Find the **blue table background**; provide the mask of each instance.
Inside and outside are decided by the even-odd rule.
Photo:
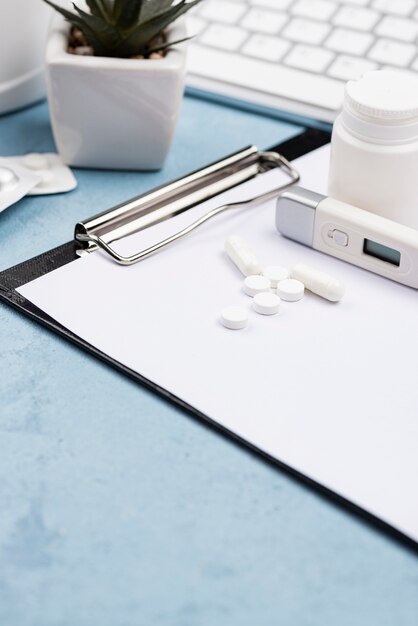
[[[290,626],[418,626],[418,554],[160,398],[7,307],[0,304],[1,402],[0,414],[0,626],[268,626],[279,624]],[[75,222],[156,185],[183,174],[253,142],[262,149],[299,132],[294,125],[186,97],[172,152],[163,171],[155,173],[76,171],[79,189],[67,195],[26,198],[0,215],[0,270],[71,239]],[[45,103],[0,119],[0,155],[54,150]]]

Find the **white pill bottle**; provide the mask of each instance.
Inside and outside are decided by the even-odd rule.
[[[343,108],[334,125],[332,134],[330,171],[328,192],[331,197],[359,207],[418,230],[418,78],[401,71],[382,70],[365,73],[358,81],[350,81],[346,86]]]

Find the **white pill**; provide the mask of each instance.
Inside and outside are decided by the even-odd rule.
[[[263,315],[272,315],[278,313],[280,306],[280,301],[279,297],[275,294],[270,292],[263,292],[256,295],[253,300],[253,307],[256,312]]]
[[[237,235],[233,235],[228,237],[225,243],[225,249],[228,256],[241,272],[245,276],[261,274],[261,266],[257,258],[250,248],[246,241],[241,237]]]
[[[246,309],[242,307],[238,306],[228,306],[222,310],[221,315],[221,322],[223,326],[229,329],[236,330],[245,328],[248,324],[248,313]]]
[[[268,266],[263,268],[262,272],[263,276],[267,277],[271,283],[271,287],[275,289],[280,281],[289,278],[291,272],[287,268],[280,266]]]
[[[19,185],[19,178],[15,172],[11,169],[7,167],[0,167],[0,192],[10,191]]]
[[[47,157],[45,155],[37,153],[32,153],[25,155],[22,159],[22,164],[27,168],[35,170],[48,169],[49,165]]]
[[[243,288],[245,293],[249,296],[254,297],[256,294],[264,292],[269,290],[271,286],[270,280],[264,276],[260,275],[253,275],[245,278]]]
[[[277,288],[277,295],[283,300],[291,302],[296,302],[303,298],[304,294],[304,284],[298,280],[289,278],[279,282]]]
[[[314,269],[304,264],[298,264],[291,269],[291,276],[296,279],[303,282],[306,288],[310,291],[330,301],[335,302],[339,301],[343,296],[345,292],[345,287],[343,283],[329,275],[320,271]]]

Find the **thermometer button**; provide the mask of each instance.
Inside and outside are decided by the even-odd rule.
[[[337,245],[345,247],[348,245],[349,239],[348,235],[344,232],[337,229],[332,229],[334,230],[329,230],[328,235]]]

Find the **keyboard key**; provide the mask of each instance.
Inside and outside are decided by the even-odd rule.
[[[373,8],[384,13],[395,15],[404,16],[408,16],[413,10],[416,6],[416,0],[375,0],[371,3]]]
[[[379,68],[377,63],[359,58],[345,55],[340,55],[330,67],[327,72],[328,75],[345,81],[351,80],[355,80],[361,77],[365,72],[375,70]]]
[[[253,35],[247,42],[242,49],[242,53],[251,56],[270,61],[275,62],[282,58],[288,51],[291,45],[290,43],[279,38],[263,35]]]
[[[325,43],[325,47],[335,51],[355,55],[363,55],[375,40],[371,34],[344,29],[335,29]]]
[[[300,44],[294,46],[294,47],[285,59],[285,64],[290,66],[309,71],[320,73],[324,71],[327,66],[331,63],[335,56],[332,52],[319,48]]]
[[[372,10],[363,8],[347,7],[343,7],[334,15],[333,20],[336,25],[363,31],[368,31],[372,29],[378,21],[380,17],[380,14]]]
[[[249,4],[253,6],[269,8],[279,11],[282,11],[287,9],[293,0],[249,0]]]
[[[418,72],[418,56],[414,61],[411,66],[411,69]]]
[[[335,111],[342,105],[343,91],[341,82],[331,78],[276,64],[268,64],[264,61],[244,56],[238,53],[229,53],[202,46],[195,42],[190,43],[189,70],[192,74],[198,74],[207,78],[232,84],[258,92],[319,106],[329,111]]]
[[[305,17],[325,21],[329,20],[332,14],[337,10],[338,6],[336,3],[328,0],[298,0],[291,8],[291,13],[300,17]]]
[[[232,51],[238,49],[248,36],[248,32],[241,28],[233,26],[229,26],[218,24],[211,24],[200,38],[200,42],[206,45]]]
[[[207,25],[207,22],[199,17],[189,14],[187,18],[187,28],[188,36],[191,37],[198,35],[204,30]]]
[[[251,9],[246,15],[241,24],[244,28],[261,33],[274,34],[278,32],[288,20],[288,17],[283,13],[270,11],[259,9]]]
[[[234,24],[243,16],[247,9],[245,5],[241,3],[229,0],[212,0],[209,2],[205,2],[200,10],[199,15],[211,21],[230,24]]]
[[[283,36],[293,41],[315,45],[321,43],[330,31],[330,26],[327,24],[303,19],[295,18],[288,25],[282,33]]]
[[[393,17],[385,17],[378,25],[374,32],[380,36],[392,38],[408,42],[414,42],[418,35],[418,22],[408,19]]]
[[[366,6],[368,5],[370,0],[344,0],[344,4],[360,6]],[[341,0],[339,0],[340,2],[341,4]]]
[[[405,44],[396,42],[386,39],[379,39],[368,54],[369,58],[380,63],[386,63],[400,67],[406,67],[412,60],[416,54],[416,46],[411,44]]]

